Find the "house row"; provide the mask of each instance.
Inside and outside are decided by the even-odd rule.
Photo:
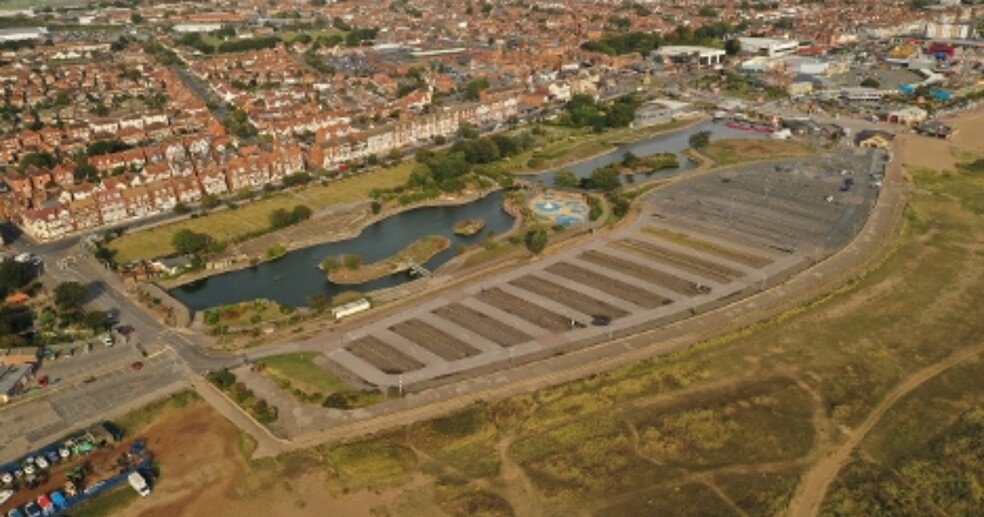
[[[447,138],[453,136],[464,123],[482,127],[505,123],[509,118],[519,115],[519,93],[511,91],[500,95],[489,94],[477,103],[464,104],[364,131],[354,132],[338,137],[328,138],[313,147],[309,156],[310,163],[331,170],[337,169],[347,162],[365,159],[372,155],[381,156],[395,150],[401,150],[426,144],[438,136]]]
[[[105,179],[99,186],[85,183],[65,191],[70,193],[47,201],[38,208],[23,210],[18,218],[21,227],[27,234],[40,241],[54,240],[75,232],[85,231],[171,211],[179,204],[196,204],[205,195],[219,196],[229,192],[260,189],[266,185],[282,181],[285,176],[303,171],[305,167],[302,150],[296,147],[237,157],[223,163],[212,162],[195,175],[186,177],[174,177],[148,182],[136,174]],[[15,196],[14,192],[7,192],[4,197]]]

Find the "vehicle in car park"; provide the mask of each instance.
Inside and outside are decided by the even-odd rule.
[[[37,504],[33,502],[28,502],[24,507],[24,514],[28,517],[41,517],[42,513],[41,509]]]

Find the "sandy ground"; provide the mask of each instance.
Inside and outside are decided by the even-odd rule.
[[[984,108],[976,111],[945,121],[958,131],[952,140],[943,140],[922,136],[912,133],[902,133],[898,136],[906,147],[906,165],[921,167],[943,171],[955,171],[957,163],[964,160],[966,156],[955,150],[959,149],[978,154],[984,154]]]
[[[269,464],[252,466],[246,462],[240,448],[236,428],[202,401],[191,407],[168,412],[142,434],[159,463],[161,473],[151,496],[136,501],[117,515],[139,517],[213,517],[232,516],[239,517],[292,515],[297,516],[371,516],[371,509],[395,503],[402,490],[426,483],[426,479],[417,479],[397,490],[355,492],[343,495],[330,488],[325,468],[302,465],[291,470]]]

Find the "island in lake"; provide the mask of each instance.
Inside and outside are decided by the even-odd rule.
[[[453,230],[456,235],[463,236],[473,236],[480,232],[485,226],[485,222],[480,219],[466,219],[468,220],[461,221],[454,225]]]
[[[412,264],[422,265],[436,255],[448,249],[452,243],[449,238],[439,235],[431,235],[415,241],[399,252],[389,258],[370,264],[362,264],[360,255],[348,255],[340,257],[330,257],[324,260],[319,267],[328,272],[328,279],[335,284],[351,285],[364,283],[401,272],[409,270]]]

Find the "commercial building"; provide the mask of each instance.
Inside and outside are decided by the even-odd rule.
[[[0,42],[32,41],[36,41],[44,38],[47,34],[47,29],[43,28],[20,28],[0,29]]]
[[[799,43],[794,40],[757,37],[738,37],[742,52],[772,57],[791,55],[796,53],[799,47]]]
[[[701,66],[712,66],[721,64],[726,54],[724,50],[709,47],[695,46],[664,46],[653,52],[652,54],[677,63],[695,63]]]

